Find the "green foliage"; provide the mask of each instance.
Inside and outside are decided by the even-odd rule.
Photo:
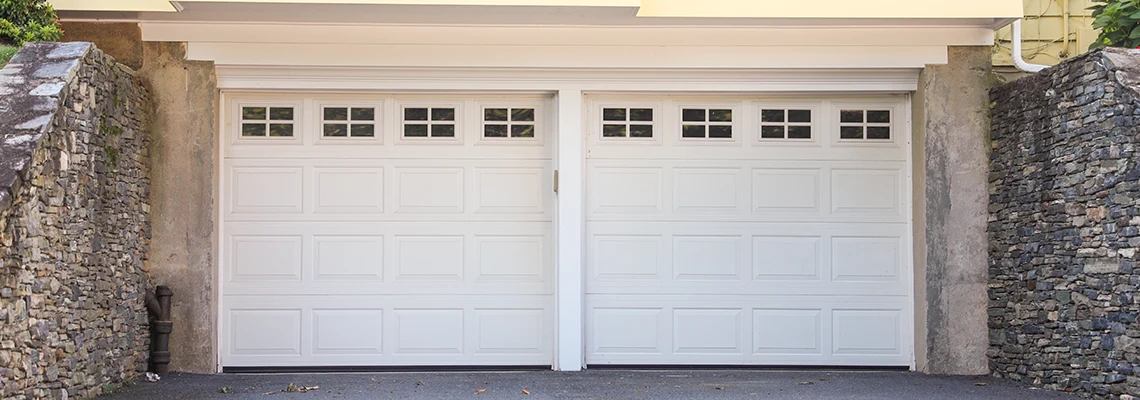
[[[1093,0],[1093,6],[1088,9],[1093,11],[1092,15],[1094,19],[1092,25],[1101,32],[1099,36],[1091,45],[1089,49],[1108,46],[1113,47],[1140,48],[1140,0]]]
[[[112,168],[118,168],[118,149],[109,146],[105,146],[103,149],[108,161]]]
[[[4,65],[18,52],[19,48],[12,46],[0,45],[0,68]]]
[[[18,45],[28,42],[39,41],[52,41],[59,40],[62,36],[62,31],[58,26],[56,12],[45,0],[0,0],[0,41]]]

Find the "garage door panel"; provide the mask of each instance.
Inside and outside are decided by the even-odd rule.
[[[738,235],[673,235],[672,260],[673,279],[679,281],[701,280],[730,281],[741,281],[746,279],[745,268],[748,246],[744,243],[745,237]]]
[[[897,217],[903,214],[904,195],[901,191],[905,184],[903,180],[905,175],[902,169],[868,169],[834,168],[831,172],[831,213],[836,214],[855,214],[869,216],[880,215],[890,217]]]
[[[443,160],[433,163],[362,160],[356,164],[342,160],[238,159],[226,163],[226,193],[230,200],[225,208],[227,222],[252,221],[470,221],[551,221],[553,202],[551,195],[553,168],[549,160],[491,160],[469,161]]]
[[[824,310],[805,308],[788,309],[768,308],[762,309],[756,307],[752,310],[752,354],[760,354],[768,356],[791,355],[809,355],[822,356],[825,352],[823,336],[825,329],[823,318]]]
[[[491,295],[472,298],[415,295],[411,296],[354,296],[337,294],[324,296],[296,296],[286,299],[270,296],[228,296],[224,301],[229,321],[223,327],[227,345],[223,354],[227,366],[304,366],[334,362],[338,365],[545,365],[552,357],[552,342],[544,340],[553,334],[552,306],[547,296],[513,296]]]
[[[504,293],[509,294],[553,293],[553,241],[548,223],[493,223],[433,224],[395,223],[380,225],[364,223],[340,224],[336,226],[306,222],[255,223],[229,223],[227,233],[226,285],[237,293],[252,294],[304,294],[340,292],[371,294],[449,293],[464,294]]]
[[[823,236],[774,236],[752,235],[752,277],[758,281],[822,281],[822,270],[824,266],[824,258],[823,254],[826,249]]]
[[[408,214],[463,213],[465,204],[464,191],[465,187],[464,168],[456,167],[424,168],[420,167],[395,167],[396,193],[394,209],[395,214]]]
[[[539,167],[477,167],[473,169],[475,189],[473,214],[521,214],[544,215],[547,208],[545,193],[551,188],[546,184],[546,169]]]
[[[625,215],[630,214],[659,214],[665,211],[664,199],[662,190],[665,186],[663,167],[600,167],[590,169],[590,175],[587,179],[592,182],[591,186],[592,190],[588,192],[588,211],[594,214]]]
[[[644,297],[631,295],[596,295],[587,299],[587,319],[593,327],[587,345],[587,358],[593,364],[761,364],[784,365],[898,365],[908,363],[904,341],[906,331],[903,311],[909,301],[906,295],[890,297],[843,296],[767,295],[738,296],[726,295]]]
[[[302,277],[304,246],[303,236],[282,234],[274,235],[239,235],[230,235],[229,245],[230,251],[230,258],[228,262],[230,266],[229,282],[265,281],[300,281]]]
[[[906,294],[909,287],[900,284],[910,279],[904,267],[907,256],[904,237],[906,225],[896,224],[688,223],[682,222],[634,223],[608,222],[591,222],[587,229],[587,293],[628,293],[651,294],[685,293],[698,294],[703,292],[752,294],[759,293],[866,294]]]
[[[833,352],[838,356],[899,356],[903,354],[903,336],[901,332],[902,322],[902,310],[860,309],[837,309],[832,310],[832,319],[833,331],[832,336]]]
[[[231,201],[228,208],[230,213],[252,213],[297,214],[303,211],[303,199],[304,187],[303,168],[295,167],[266,167],[244,166],[230,168],[231,196]]]
[[[314,214],[340,213],[361,214],[375,214],[384,212],[384,167],[313,167],[314,181]]]
[[[703,167],[672,168],[673,205],[672,212],[679,214],[739,214],[745,211],[747,201],[747,185],[743,168],[727,167],[713,168]]]
[[[383,354],[384,311],[380,309],[312,309],[313,333],[312,354],[317,355],[340,355]]]
[[[599,234],[589,235],[590,241],[586,252],[593,255],[586,265],[587,274],[597,280],[656,280],[664,278],[666,273],[665,266],[667,261],[665,258],[667,247],[664,236],[648,234],[628,234],[618,235]]]
[[[352,280],[366,280],[375,281],[384,279],[384,235],[360,235],[356,236],[336,235],[313,235],[314,263],[314,280],[321,281]]]
[[[819,215],[822,198],[821,181],[822,169],[751,168],[751,212],[759,214],[774,214],[801,213],[811,215]]]
[[[587,218],[591,221],[642,221],[807,222],[888,222],[907,223],[904,206],[907,194],[904,190],[906,176],[904,163],[872,161],[861,163],[825,161],[774,163],[770,160],[733,161],[719,160],[630,160],[623,163],[613,160],[589,160],[588,166]]]
[[[734,309],[674,308],[672,312],[673,348],[673,354],[711,354],[719,356],[724,355],[743,355],[746,351],[744,347],[744,336],[746,331],[744,325],[743,309]]]

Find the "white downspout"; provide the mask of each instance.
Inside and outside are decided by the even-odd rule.
[[[1022,54],[1022,20],[1018,19],[1013,22],[1011,30],[1012,30],[1012,59],[1016,68],[1022,71],[1033,73],[1038,72],[1048,67],[1047,65],[1031,64],[1025,61]]]

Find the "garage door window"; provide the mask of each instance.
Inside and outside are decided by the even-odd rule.
[[[408,107],[403,109],[404,119],[403,135],[407,138],[454,138],[456,134],[456,109],[452,107]]]
[[[484,138],[535,138],[535,108],[507,108],[484,108]]]
[[[812,139],[812,111],[807,109],[768,109],[766,108],[761,110],[761,139]]]
[[[694,109],[686,108],[682,110],[682,138],[691,138],[730,139],[733,137],[732,125],[733,117],[733,113],[731,109]]]
[[[607,138],[653,138],[654,109],[650,108],[602,108],[603,123],[602,130],[602,137]]]
[[[840,139],[891,140],[891,110],[849,110],[845,109],[840,111]]]
[[[323,136],[332,138],[357,137],[371,138],[375,136],[375,108],[369,107],[324,107],[322,112],[323,118]]]
[[[242,106],[241,111],[242,120],[241,124],[242,128],[241,137],[293,137],[293,127],[294,111],[293,107]]]

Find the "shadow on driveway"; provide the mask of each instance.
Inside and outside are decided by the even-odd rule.
[[[1023,387],[1013,382],[985,377],[935,376],[909,372],[858,372],[737,370],[679,370],[673,371],[592,370],[581,372],[475,372],[447,373],[443,372],[302,374],[235,374],[203,375],[171,373],[156,383],[141,382],[118,393],[103,397],[116,400],[141,399],[153,400],[198,399],[484,399],[609,399],[693,400],[710,399],[950,399],[958,400],[981,399],[1077,399],[1070,394]],[[307,392],[282,392],[291,384],[297,387],[320,387]]]

